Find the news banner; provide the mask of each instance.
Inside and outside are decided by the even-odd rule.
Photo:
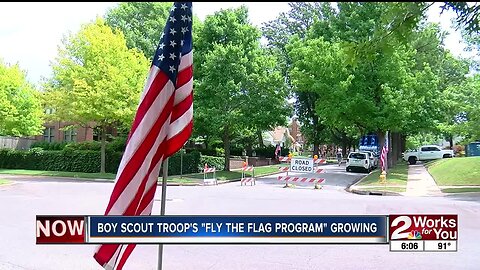
[[[370,215],[356,216],[352,215],[342,216],[337,215],[315,216],[159,216],[36,216],[36,244],[101,244],[106,243],[169,244],[389,244],[390,251],[419,252],[457,252],[458,231],[457,233],[458,215],[406,214],[404,215]]]

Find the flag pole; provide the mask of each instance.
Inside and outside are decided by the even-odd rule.
[[[387,129],[386,134],[386,138],[385,143],[386,141],[386,146],[387,150],[386,148],[385,163],[385,171],[388,175],[388,160],[389,144],[390,144],[389,139],[389,132]]]
[[[160,215],[163,216],[165,215],[166,197],[167,178],[168,176],[168,158],[166,158],[163,162],[162,167],[163,171],[162,176],[162,187],[161,200],[161,204]],[[163,248],[163,244],[159,244],[158,261],[158,270],[162,270],[162,266]]]

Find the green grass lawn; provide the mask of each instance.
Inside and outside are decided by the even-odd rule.
[[[404,162],[398,164],[393,168],[389,169],[387,172],[387,181],[386,186],[404,186],[406,187],[408,175],[408,165]],[[361,181],[357,186],[373,186],[380,185],[379,178],[381,172],[378,168],[370,174]]]
[[[59,177],[82,178],[93,179],[97,178],[102,179],[115,179],[116,174],[108,173],[88,173],[74,172],[52,171],[31,170],[11,169],[0,169],[0,174],[24,175],[46,176]]]
[[[21,175],[45,176],[56,177],[64,177],[84,179],[91,180],[95,179],[99,179],[114,180],[117,175],[110,173],[89,173],[73,172],[51,171],[30,170],[4,169],[0,169],[0,174]],[[174,183],[182,184],[189,183],[195,183],[199,182],[189,179],[183,178],[181,179],[167,179],[167,182]],[[161,182],[162,178],[159,178],[160,183]]]
[[[54,177],[63,177],[87,179],[101,179],[114,180],[116,175],[111,173],[87,173],[71,172],[51,171],[31,170],[9,169],[0,169],[0,174],[21,175],[47,176]],[[170,183],[187,184],[199,183],[203,181],[203,173],[198,173],[196,174],[188,174],[181,177],[178,175],[169,176],[166,181]],[[281,166],[288,166],[288,164],[282,164],[280,165],[274,165],[258,167],[255,168],[255,176],[262,176],[279,172],[278,168]],[[228,172],[224,171],[217,171],[216,176],[218,180],[227,180],[240,179],[242,175],[241,171],[237,170]],[[246,172],[246,176],[250,176],[252,172]],[[207,177],[211,178],[213,174],[208,174]],[[163,178],[159,177],[159,182],[161,182]]]
[[[480,188],[445,188],[447,189],[442,189],[442,192],[447,193],[455,193],[472,192],[480,192]]]
[[[428,170],[439,186],[454,185],[480,185],[480,157],[457,157],[455,158],[443,159],[432,162],[428,164]]]
[[[0,185],[7,184],[9,183],[9,181],[4,179],[0,179]]]

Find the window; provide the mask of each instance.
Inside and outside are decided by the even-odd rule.
[[[422,147],[421,150],[423,152],[430,151],[430,147]]]
[[[437,147],[430,147],[430,151],[440,151],[442,150]]]
[[[361,153],[350,153],[349,158],[358,159],[366,159],[366,155]]]
[[[77,133],[76,129],[72,129],[70,130],[65,130],[64,133],[64,141],[67,142],[75,142],[76,140]]]
[[[50,142],[53,142],[54,140],[54,127],[46,127],[44,130],[44,135],[43,133],[44,141]]]

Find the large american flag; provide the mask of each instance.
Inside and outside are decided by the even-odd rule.
[[[389,150],[388,139],[388,131],[387,131],[385,136],[385,140],[384,145],[382,149],[380,158],[382,171],[386,171],[387,166],[386,165],[387,155]]]
[[[193,84],[192,65],[193,61],[192,50],[192,2],[176,2],[172,7],[152,63],[148,76],[130,132],[125,150],[116,177],[116,182],[104,215],[121,215],[130,216],[151,214],[159,173],[162,161],[179,150],[190,137],[193,125]],[[106,269],[121,269],[136,245],[105,244],[97,247],[94,257],[96,261]]]

